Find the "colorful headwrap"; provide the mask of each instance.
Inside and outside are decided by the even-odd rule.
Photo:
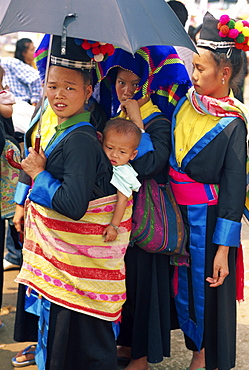
[[[179,99],[185,95],[191,84],[188,74],[183,63],[172,46],[148,46],[140,49],[133,55],[119,48],[115,48],[115,52],[104,61],[96,64],[96,72],[99,83],[93,94],[102,106],[108,118],[115,115],[120,104],[115,89],[115,82],[118,67],[131,71],[141,78],[139,85],[133,98],[137,100],[149,93],[154,104],[158,106],[161,111],[171,120],[173,111]]]

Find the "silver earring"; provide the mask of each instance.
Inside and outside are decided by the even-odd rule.
[[[222,78],[222,84],[225,84],[225,80],[226,79]]]
[[[85,100],[85,105],[89,104],[88,103],[88,99]]]

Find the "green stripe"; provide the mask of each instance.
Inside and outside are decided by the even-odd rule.
[[[43,52],[36,57],[35,58],[35,62],[39,61],[44,58],[48,56],[48,50],[47,50]]]

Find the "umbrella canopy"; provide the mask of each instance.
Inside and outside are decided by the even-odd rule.
[[[47,33],[57,35],[64,35],[67,31],[67,36],[99,41],[113,44],[120,47],[125,50],[134,54],[136,50],[144,46],[155,45],[163,45],[184,46],[195,51],[195,47],[173,10],[168,5],[164,0],[106,0],[108,1],[93,0],[0,0],[0,35],[22,31]]]

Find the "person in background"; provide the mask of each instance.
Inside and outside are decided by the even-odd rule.
[[[38,71],[34,67],[34,54],[35,48],[33,43],[31,39],[23,38],[17,41],[16,46],[14,57],[0,57],[0,65],[4,68],[5,72],[3,83],[9,87],[11,92],[14,94],[16,99],[24,101],[30,103],[28,104],[36,105],[40,99],[42,94],[42,87],[40,77]]]
[[[6,220],[9,226],[9,230],[16,246],[20,249],[20,245],[18,239],[18,234],[12,222],[15,207],[14,196],[19,175],[19,171],[9,165],[5,157],[8,149],[13,149],[16,157],[20,157],[20,149],[18,143],[14,137],[14,129],[11,117],[13,110],[13,104],[15,104],[15,97],[3,84],[4,69],[0,66],[0,134],[1,138],[0,151],[0,222],[0,258],[1,262],[0,271],[0,308],[2,303],[3,271],[4,268],[3,263],[3,258],[6,234]],[[4,325],[0,320],[0,328]]]
[[[13,113],[13,122],[15,131],[15,136],[21,146],[22,144],[25,129],[20,132],[20,128],[23,124],[25,114],[25,122],[29,123],[33,111],[30,105],[35,106],[41,98],[42,94],[42,86],[40,77],[34,63],[34,54],[35,48],[31,39],[27,38],[22,38],[16,42],[16,47],[14,57],[0,57],[0,63],[5,71],[3,82],[15,96],[16,102]],[[20,247],[17,249],[16,239],[13,239],[9,228],[6,243],[7,253],[4,258],[4,271],[15,268],[20,268],[21,262],[21,254]],[[21,119],[22,123],[18,123]]]
[[[175,13],[184,27],[185,27],[186,23],[188,19],[188,13],[187,9],[183,3],[179,1],[175,0],[171,0],[167,2],[167,3],[172,9]],[[175,46],[175,48],[179,56],[183,61],[188,73],[190,77],[193,69],[192,64],[193,51],[187,48],[179,46]]]
[[[196,27],[195,27],[190,31],[189,29],[189,34],[195,45],[196,45],[198,40],[200,36],[200,32],[202,27],[202,23],[200,24]]]
[[[193,352],[191,363],[187,369],[228,370],[235,367],[236,347],[236,299],[243,299],[241,281],[241,270],[235,266],[241,266],[241,255],[242,251],[240,242],[241,220],[244,208],[246,191],[247,127],[248,108],[233,96],[232,91],[234,80],[242,65],[241,44],[238,50],[236,40],[228,36],[229,29],[234,31],[229,34],[238,35],[239,24],[226,15],[221,16],[218,21],[210,13],[206,13],[197,44],[198,54],[194,54],[193,61],[192,87],[176,108],[172,119],[173,141],[169,175],[173,192],[180,207],[188,234],[188,250],[190,254],[190,268],[178,266],[178,292],[175,299],[179,323],[185,337],[186,347]],[[246,33],[249,29],[242,25],[241,30]],[[241,42],[244,37],[241,32]]]
[[[5,220],[0,219],[0,223],[1,235],[0,246],[1,246],[0,250],[1,256],[3,255],[4,251],[4,245],[5,229],[4,231],[5,225]],[[0,121],[0,154],[1,156],[5,145],[5,136],[4,127],[2,123]],[[0,309],[2,305],[2,299],[3,279],[3,263],[0,263]],[[0,329],[4,327],[4,324],[0,318]]]

